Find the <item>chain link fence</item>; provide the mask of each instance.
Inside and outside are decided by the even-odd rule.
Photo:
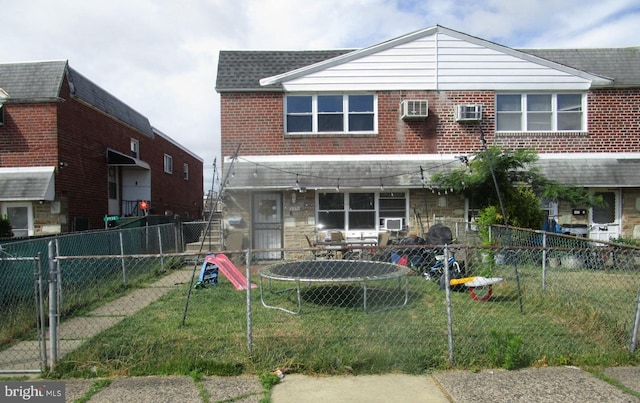
[[[131,229],[87,232],[6,243],[2,245],[0,256],[0,285],[1,310],[0,333],[0,372],[40,372],[84,341],[135,311],[138,305],[127,306],[126,304],[148,304],[168,291],[165,285],[173,272],[196,259],[194,255],[180,254],[182,235],[172,223]],[[117,310],[101,311],[100,307],[119,298],[125,298]],[[183,281],[188,275],[177,276],[175,282]]]
[[[492,228],[492,247],[458,241],[475,237],[468,227],[452,228],[452,244],[432,243],[417,237],[393,238],[388,245],[344,244],[280,250],[296,260],[256,261],[253,256],[264,251],[243,250],[246,260],[219,267],[218,288],[212,295],[193,288],[204,255],[182,251],[184,235],[170,225],[39,240],[40,244],[12,244],[3,246],[6,259],[1,259],[3,286],[3,319],[1,323],[0,371],[41,370],[121,321],[172,292],[181,305],[193,292],[200,301],[233,286],[246,294],[245,302],[228,307],[237,329],[230,341],[211,337],[202,348],[216,353],[219,358],[246,340],[247,359],[257,368],[283,368],[292,372],[378,373],[392,371],[416,373],[449,366],[515,368],[528,365],[593,364],[637,353],[640,294],[640,248],[548,233],[498,227]],[[6,357],[27,341],[37,347],[31,357]],[[215,334],[217,326],[229,326],[213,314],[207,324]],[[23,252],[31,256],[23,261],[10,261]],[[53,340],[44,352],[43,339]],[[242,290],[242,282],[257,285]],[[321,253],[331,246],[331,254]]]
[[[309,261],[301,265],[320,274],[321,280],[299,268],[300,263],[281,271],[280,264],[259,272],[263,306],[298,314],[274,316],[255,309],[254,348],[260,353],[253,356],[281,354],[272,364],[310,371],[307,363],[335,360],[336,372],[345,356],[349,358],[349,367],[355,370],[396,369],[412,372],[450,365],[516,368],[531,365],[596,363],[600,357],[624,355],[637,350],[640,271],[639,250],[619,245],[606,249],[592,245],[574,245],[575,237],[562,237],[568,244],[564,247],[544,247],[532,236],[532,244],[488,247],[455,244],[447,246],[393,244],[383,248],[373,248],[362,253],[344,250],[348,259],[336,267],[333,261]],[[392,262],[407,267],[406,287],[375,272],[376,262]],[[367,298],[382,308],[376,314],[366,310]],[[553,266],[553,256],[560,253],[566,256],[565,261]],[[353,275],[362,271],[362,265],[369,266],[371,275]],[[569,262],[574,255],[582,259],[579,267]],[[593,267],[594,261],[606,257],[601,267]],[[514,233],[512,240],[525,235]],[[311,252],[310,259],[319,255]],[[285,274],[291,278],[277,278]]]
[[[40,361],[44,358],[41,354],[44,349],[45,336],[44,332],[45,324],[44,297],[46,282],[40,257],[14,257],[3,251],[0,258],[0,344],[2,351],[0,357],[0,374],[4,369],[17,367],[25,369],[21,364],[27,358],[26,369],[40,368]],[[28,339],[28,343],[18,343],[23,339]]]

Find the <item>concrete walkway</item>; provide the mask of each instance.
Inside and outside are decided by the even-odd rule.
[[[350,376],[308,376],[295,374],[287,375],[272,390],[271,403],[324,403],[347,402],[351,403],[424,402],[440,403],[451,402],[551,402],[640,402],[637,397],[624,391],[624,386],[640,395],[640,367],[625,367],[607,368],[602,372],[619,385],[612,384],[576,367],[545,367],[513,371],[497,370],[487,370],[476,373],[455,370],[438,372],[428,375],[405,375],[401,374]],[[110,385],[92,396],[88,402],[151,403],[198,402],[259,402],[266,396],[256,376],[225,377],[205,377],[198,383],[185,376],[165,377],[135,377],[114,379]],[[72,402],[84,396],[93,384],[95,380],[66,380],[66,402]]]
[[[130,293],[81,316],[62,321],[58,329],[60,338],[58,354],[59,359],[74,350],[81,344],[106,329],[116,324],[147,306],[162,296],[179,286],[190,282],[194,267],[185,267],[161,278],[147,287],[134,290]],[[0,371],[8,373],[13,372],[17,373],[26,371],[31,372],[36,372],[40,370],[40,341],[23,341],[6,350],[0,351]],[[47,339],[47,362],[50,363],[49,344]],[[46,335],[48,339],[49,334],[47,329]]]

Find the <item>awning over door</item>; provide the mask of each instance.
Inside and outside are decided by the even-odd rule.
[[[107,149],[107,161],[108,165],[113,166],[121,166],[138,167],[149,170],[151,165],[141,160],[127,155],[111,149]]]
[[[13,167],[9,168],[0,168],[0,201],[25,201],[46,200],[50,201],[55,199],[55,181],[54,177],[55,167]]]

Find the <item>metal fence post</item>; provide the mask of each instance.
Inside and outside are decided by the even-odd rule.
[[[57,332],[58,328],[58,322],[59,316],[57,310],[57,303],[58,299],[57,294],[57,270],[55,245],[53,241],[48,242],[49,282],[49,332],[51,367],[52,370],[57,362],[58,354],[57,348],[58,344],[58,336]]]
[[[251,355],[252,353],[252,317],[251,294],[251,255],[250,250],[246,250],[246,300],[247,308],[246,306],[247,322],[247,344],[248,354]]]
[[[182,238],[182,234],[184,230],[184,224],[180,221],[175,223],[174,228],[174,247],[175,252],[184,252],[183,242]]]
[[[126,267],[124,253],[124,247],[123,240],[122,231],[120,231],[119,234],[120,251],[121,259],[121,263],[123,280],[123,284],[127,285],[126,284],[127,282],[126,273]]]
[[[158,226],[157,229],[158,238],[159,252],[160,256],[161,270],[164,270],[164,257],[163,253],[162,236],[160,228],[160,226]]]
[[[545,291],[546,289],[546,278],[547,258],[547,253],[548,255],[547,246],[547,239],[546,234],[547,233],[543,232],[542,237],[542,245],[543,249],[542,250],[542,290]]]
[[[35,263],[35,269],[37,272],[37,298],[38,326],[38,335],[40,343],[41,369],[47,368],[46,338],[46,318],[44,302],[45,299],[44,294],[44,286],[42,262],[42,252],[38,252],[37,259]]]
[[[446,304],[447,316],[448,338],[449,353],[449,357],[450,365],[454,365],[454,352],[453,331],[452,308],[451,304],[450,283],[450,272],[449,261],[450,253],[447,245],[445,243],[444,248],[444,266],[445,288]]]
[[[638,339],[638,333],[640,329],[640,289],[639,289],[636,300],[636,312],[631,341],[630,349],[631,353],[635,353],[637,347]]]

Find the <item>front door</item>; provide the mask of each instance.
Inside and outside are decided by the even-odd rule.
[[[119,168],[115,166],[108,166],[108,215],[120,215],[120,200],[119,177]]]
[[[265,249],[277,249],[282,248],[282,241],[283,237],[282,230],[283,226],[282,219],[282,194],[278,192],[257,192],[252,194],[252,248],[260,250]],[[257,252],[255,257],[259,260],[276,260],[282,258],[282,251]]]
[[[606,241],[620,236],[620,194],[619,190],[605,190],[594,193],[595,195],[603,197],[604,205],[601,207],[593,207],[590,212],[590,227],[589,238]]]

